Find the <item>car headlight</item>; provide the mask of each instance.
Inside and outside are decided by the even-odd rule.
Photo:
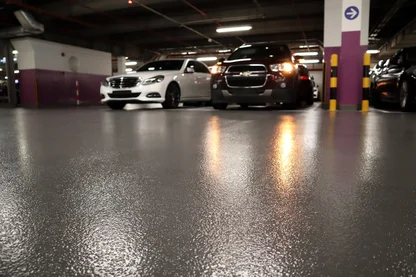
[[[226,66],[218,65],[214,65],[211,70],[211,74],[220,74],[225,72],[226,68]]]
[[[108,81],[107,80],[102,82],[101,81],[101,85],[106,87],[110,87],[108,86],[110,85]]]
[[[164,76],[160,75],[158,76],[152,77],[144,80],[142,83],[142,85],[149,85],[162,82],[164,80]]]
[[[291,73],[293,71],[294,67],[292,63],[289,63],[285,62],[287,63],[272,64],[271,63],[270,68],[273,72],[277,72],[279,71],[287,73]]]

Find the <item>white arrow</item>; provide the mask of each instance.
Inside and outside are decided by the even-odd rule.
[[[349,17],[350,16],[351,19],[355,18],[357,14],[357,11],[355,9],[351,8],[350,7],[350,11],[346,13]]]

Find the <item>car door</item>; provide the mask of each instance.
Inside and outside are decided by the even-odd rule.
[[[189,60],[186,65],[184,71],[182,80],[181,85],[181,99],[184,100],[194,99],[197,91],[197,78],[195,61],[191,60]]]
[[[211,78],[211,74],[207,66],[197,61],[195,63],[196,67],[197,81],[197,87],[198,85],[197,94],[198,98],[202,98],[209,101],[211,93],[210,88]]]

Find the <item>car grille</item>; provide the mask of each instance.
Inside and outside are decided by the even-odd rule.
[[[228,68],[227,72],[231,73],[235,73],[250,72],[250,73],[254,72],[259,73],[264,73],[268,71],[264,65],[233,65]]]
[[[107,95],[111,98],[133,98],[138,97],[141,93],[122,92],[112,92],[114,93],[110,93]]]
[[[267,76],[265,75],[261,75],[263,76],[244,77],[236,76],[237,77],[227,76],[226,79],[228,86],[233,87],[261,87],[265,85]]]
[[[110,86],[113,88],[126,88],[135,87],[141,80],[137,77],[118,77],[116,78],[111,78],[109,82]]]

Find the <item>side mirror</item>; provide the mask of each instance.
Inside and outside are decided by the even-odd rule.
[[[185,73],[194,73],[195,71],[195,69],[190,67],[187,67]]]

